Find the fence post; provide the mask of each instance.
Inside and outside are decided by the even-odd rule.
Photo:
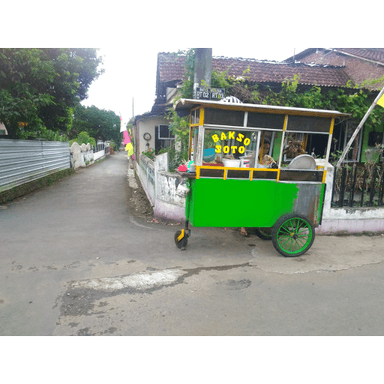
[[[341,181],[340,194],[339,198],[339,202],[338,204],[340,208],[342,208],[344,204],[344,200],[345,186],[346,176],[347,170],[345,166],[342,169]]]
[[[349,206],[352,207],[353,207],[354,201],[354,194],[356,182],[357,172],[357,168],[355,162],[351,171],[351,186],[350,191]]]
[[[384,164],[381,164],[381,179],[379,181],[379,200],[378,205],[381,206],[383,205],[383,201],[384,185],[384,175],[383,170]]]
[[[331,208],[334,202],[334,199],[336,187],[335,188],[336,184],[337,176],[339,169],[339,168],[334,167],[334,175],[332,187],[332,191],[331,204]]]
[[[369,202],[369,206],[373,206],[373,202],[375,191],[375,183],[376,175],[377,171],[375,166],[373,169],[372,175],[371,186]]]
[[[366,179],[367,171],[365,167],[364,172],[363,183],[362,188],[362,192],[361,196],[360,207],[363,207],[364,203],[364,194],[366,186]]]

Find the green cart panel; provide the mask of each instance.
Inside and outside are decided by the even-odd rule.
[[[298,213],[307,216],[315,226],[319,225],[324,194],[324,185],[315,183],[285,183],[272,180],[227,180],[210,178],[190,179],[190,193],[186,208],[186,217],[194,227],[272,227],[281,216],[290,213]]]

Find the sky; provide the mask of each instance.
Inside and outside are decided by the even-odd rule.
[[[175,52],[190,48],[182,45],[160,45],[146,48],[140,52],[140,58],[132,57],[129,50],[122,50],[117,47],[108,47],[100,48],[99,55],[103,57],[105,73],[92,83],[88,92],[88,98],[81,103],[85,106],[95,106],[101,109],[111,110],[122,117],[124,126],[133,115],[138,115],[150,111],[154,103],[156,78],[157,56],[158,52]],[[238,57],[281,61],[306,48],[280,47],[256,47],[219,45],[211,48],[213,56]]]
[[[364,9],[354,3],[346,7],[344,3],[325,0],[317,7],[309,6],[306,0],[293,0],[286,2],[257,2],[245,0],[222,3],[195,0],[191,3],[181,3],[175,0],[165,0],[161,2],[124,2],[113,0],[103,3],[97,3],[86,0],[67,0],[61,8],[54,7],[46,0],[25,1],[7,2],[2,6],[2,14],[7,16],[2,19],[2,31],[13,31],[0,34],[0,47],[79,47],[100,48],[100,53],[104,58],[104,73],[89,87],[88,99],[81,104],[109,110],[121,115],[125,124],[132,116],[150,111],[154,102],[157,53],[162,52],[175,52],[193,47],[212,47],[214,56],[238,57],[281,61],[292,55],[296,46],[296,53],[310,47],[338,47],[381,46],[381,24],[373,21]],[[134,113],[131,107],[134,98]],[[11,15],[17,15],[16,21]]]

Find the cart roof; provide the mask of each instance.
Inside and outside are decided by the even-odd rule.
[[[265,113],[310,116],[325,117],[345,117],[350,115],[338,111],[330,110],[311,109],[291,107],[255,104],[239,103],[233,103],[207,100],[185,99],[179,99],[174,107],[178,111],[182,110],[187,111],[199,107],[206,107],[228,110],[243,111]]]

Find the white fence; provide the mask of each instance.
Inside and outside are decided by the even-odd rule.
[[[328,163],[326,167],[327,172],[326,179],[326,192],[324,201],[324,205],[322,225],[316,229],[317,233],[327,234],[340,233],[384,232],[384,207],[360,208],[356,207],[352,208],[345,207],[341,208],[335,208],[331,207],[332,194],[334,178],[334,167]]]
[[[101,147],[99,145],[94,149],[89,143],[80,145],[75,141],[70,148],[71,158],[71,165],[74,170],[80,167],[85,167],[92,164],[96,161],[106,156],[110,156],[110,149],[109,144]]]
[[[168,172],[168,153],[156,156],[155,162],[143,155],[139,155],[139,164],[135,163],[137,172],[139,176],[142,185],[153,207],[155,217],[160,219],[180,221],[185,220],[185,195],[187,190],[185,181],[178,175]]]
[[[12,188],[62,170],[70,168],[70,161],[69,142],[38,141],[20,140],[0,139],[0,192],[8,190]]]
[[[154,162],[147,157],[143,155],[139,155],[139,163],[136,170],[140,179],[142,185],[152,206],[155,206],[155,166]]]

